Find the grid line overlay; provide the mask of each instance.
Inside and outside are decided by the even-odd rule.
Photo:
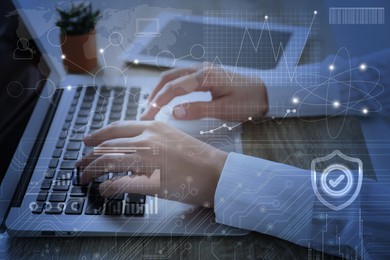
[[[203,38],[206,51],[204,60],[216,66],[229,66],[231,70],[221,73],[209,75],[207,80],[222,86],[233,82],[237,88],[248,83],[258,82],[260,78],[267,82],[273,82],[281,87],[288,85],[295,82],[295,69],[304,59],[304,63],[314,63],[320,60],[319,33],[319,19],[313,19],[313,10],[285,10],[276,12],[254,11],[208,10],[204,12],[205,20]],[[241,118],[241,114],[250,114],[254,119],[259,116],[256,112],[261,104],[230,103],[226,104],[229,108],[212,105],[206,106],[207,113],[219,118],[236,118],[240,121],[247,119]],[[288,52],[284,52],[286,43],[276,34],[271,36],[267,23],[276,23],[280,26],[296,26],[300,28],[296,32],[300,38],[308,38],[310,42],[310,48],[306,48],[302,43],[291,41]],[[243,28],[239,31],[228,32],[229,28],[242,26],[246,22],[257,23],[256,32]],[[317,74],[319,69],[318,63],[305,68],[304,74]],[[216,121],[207,121],[200,131],[207,132],[221,125],[211,125]],[[277,104],[268,104],[283,111],[290,109],[292,105],[282,102]],[[239,48],[233,49],[230,42],[248,42]],[[284,62],[292,60],[291,57],[298,56],[301,54],[300,62]],[[235,77],[231,71],[245,75],[247,78]],[[263,40],[271,42],[272,46],[261,46]],[[226,26],[217,28],[209,24],[224,24]],[[215,53],[223,54],[224,59],[220,59]],[[266,52],[265,58],[257,55]],[[281,69],[273,67],[276,62]],[[258,68],[262,71],[257,71],[250,68]],[[241,62],[242,68],[236,65]],[[254,91],[253,95],[259,95]]]

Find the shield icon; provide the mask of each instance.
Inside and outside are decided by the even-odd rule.
[[[343,209],[351,204],[357,197],[361,189],[363,177],[363,164],[360,159],[348,156],[337,149],[328,155],[312,160],[311,165],[311,180],[313,189],[315,194],[321,203],[333,210],[338,211]],[[334,161],[336,159],[340,159],[349,164],[357,164],[357,174],[350,170],[345,163],[332,163],[323,170],[318,172],[317,167],[320,164],[325,164],[328,162]],[[337,178],[330,178],[331,174],[337,172]],[[354,191],[352,191],[354,183],[356,187]],[[339,186],[343,187],[340,189],[334,189]],[[343,181],[342,186],[340,183]]]

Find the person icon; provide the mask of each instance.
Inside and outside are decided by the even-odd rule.
[[[16,60],[32,60],[33,58],[33,52],[31,48],[29,46],[29,41],[25,38],[20,38],[17,42],[17,46],[13,53],[13,59]]]

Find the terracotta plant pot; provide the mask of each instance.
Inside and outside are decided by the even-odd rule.
[[[94,31],[89,32],[89,33],[81,35],[69,35],[61,34],[61,46],[64,57],[63,59],[63,63],[66,70],[71,73],[84,73],[92,71],[97,67],[98,62],[97,58],[96,41],[96,32]]]

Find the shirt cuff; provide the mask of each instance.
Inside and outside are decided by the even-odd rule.
[[[311,187],[310,176],[310,172],[287,165],[273,162],[258,158],[235,153],[230,153],[226,161],[218,183],[215,195],[215,205],[214,209],[216,216],[216,222],[227,225],[254,231],[274,236],[302,245],[306,245],[310,239],[310,226],[312,215],[314,196]]]

